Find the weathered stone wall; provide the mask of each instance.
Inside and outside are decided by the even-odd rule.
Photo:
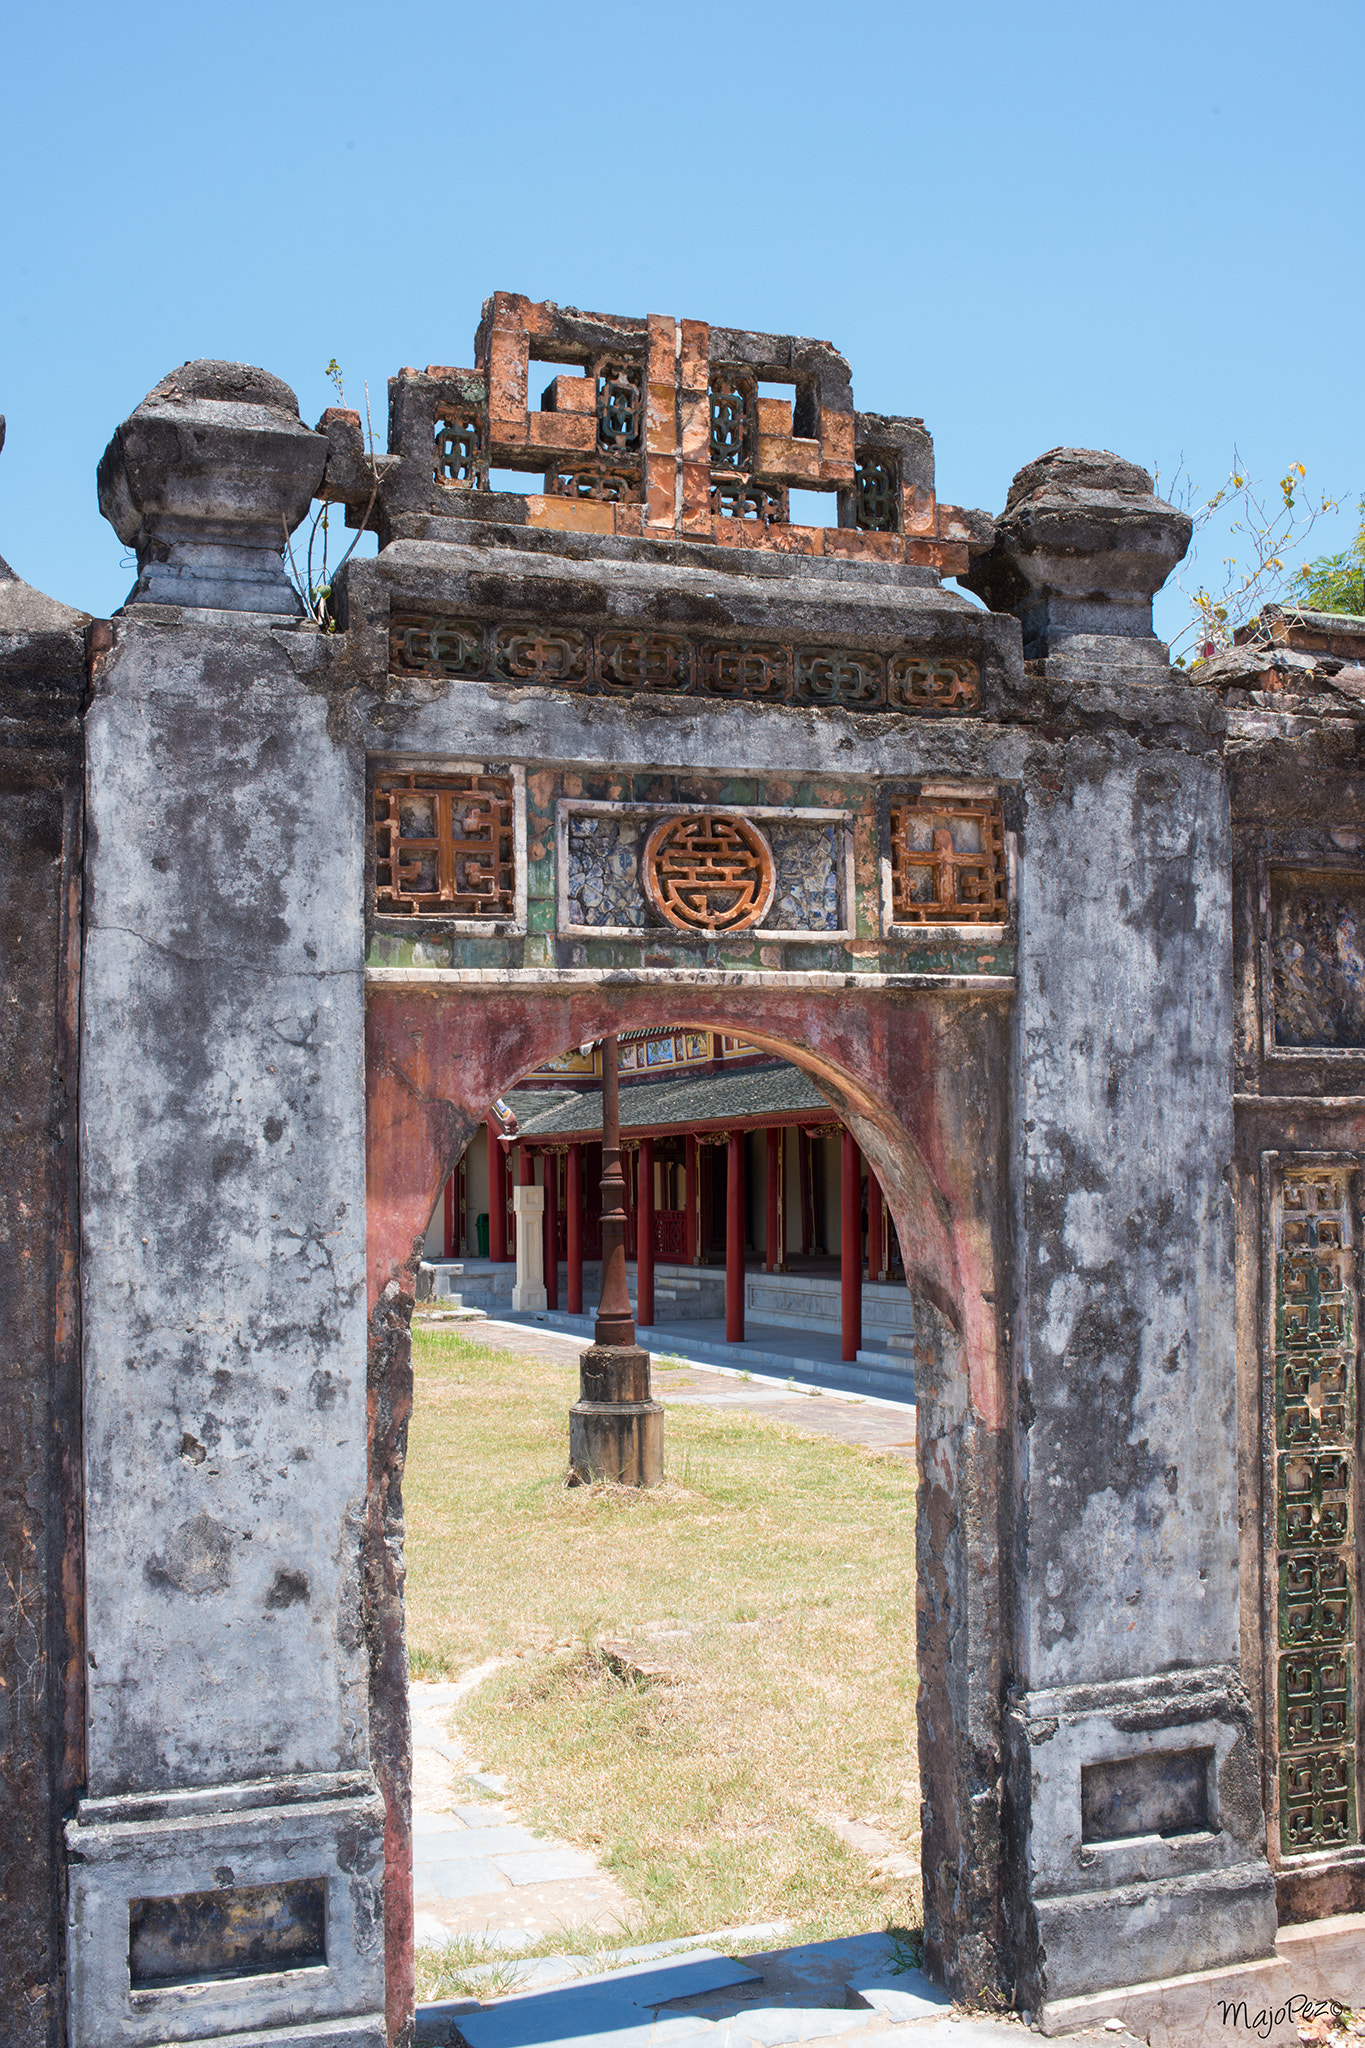
[[[328,732],[327,703],[300,682],[316,646],[311,628],[242,620],[225,627],[141,613],[119,620],[87,713],[88,837],[81,1078],[89,1754],[85,1796],[73,1831],[73,2010],[78,2041],[95,2040],[117,2014],[124,2039],[160,2039],[186,1996],[204,2026],[208,1993],[152,1990],[118,1990],[118,1926],[126,1949],[128,1897],[276,1884],[299,1831],[311,1838],[309,1869],[327,1872],[335,1937],[317,2012],[373,2013],[382,2001],[380,1832],[369,1759],[367,1658],[361,1597],[367,1499],[365,1350],[362,1017],[363,786],[358,758]],[[249,2009],[257,2025],[291,2017],[296,1994],[258,1982]],[[169,1824],[194,1813],[212,1819],[183,1842]],[[242,1987],[226,1984],[221,2010],[241,2011]],[[200,1968],[215,1967],[207,1931]]]
[[[13,2048],[57,2048],[62,2025],[63,1865],[60,1824],[82,1770],[79,1506],[80,1412],[75,1193],[75,1014],[79,972],[81,792],[79,719],[85,679],[84,617],[28,589],[0,562],[0,939],[5,965],[0,1045],[0,1322],[6,1332],[4,1454],[0,1464],[0,1896],[4,1901],[4,1939],[0,1943],[0,2026]]]
[[[1365,1155],[1365,1036],[1360,1027],[1360,857],[1365,835],[1365,621],[1287,612],[1270,617],[1269,630],[1211,665],[1226,705],[1233,826],[1238,1402],[1244,1531],[1241,1561],[1242,1669],[1256,1712],[1268,1837],[1282,1922],[1365,1910],[1365,1850],[1360,1843],[1361,1675],[1365,1670],[1365,1627],[1360,1608],[1360,1516],[1365,1504],[1365,1427],[1359,1398],[1362,1160]],[[1291,1513],[1283,1492],[1295,1455],[1310,1462],[1320,1503]],[[1320,1298],[1305,1324],[1287,1312],[1286,1289],[1307,1281]],[[1291,1698],[1284,1666],[1303,1658],[1304,1695]],[[1326,1324],[1337,1305],[1348,1308],[1344,1344]],[[1322,1682],[1328,1664],[1338,1664],[1335,1692]],[[1290,1213],[1308,1197],[1302,1222]]]
[[[72,1660],[74,1625],[49,1604],[43,1680],[19,1701],[14,1843],[39,1845],[66,1788],[84,1790],[68,1834],[74,2044],[297,2026],[300,2042],[410,2040],[412,1953],[402,1502],[414,1271],[433,1200],[492,1097],[563,1048],[631,1026],[720,1028],[783,1052],[813,1074],[881,1177],[915,1293],[920,1456],[918,1637],[928,1965],[962,1991],[992,1984],[1032,2005],[1131,1980],[1265,1954],[1277,1919],[1264,1813],[1279,1815],[1282,1909],[1359,1901],[1359,1846],[1324,1847],[1343,1802],[1275,1775],[1276,1488],[1286,1483],[1265,1289],[1284,1199],[1275,1145],[1337,1157],[1310,1249],[1333,1316],[1352,1314],[1365,1044],[1353,974],[1361,824],[1353,724],[1283,762],[1299,727],[1172,676],[1149,604],[1189,534],[1140,469],[1088,451],[1056,450],[1018,475],[999,523],[938,506],[923,427],[853,413],[843,365],[824,344],[568,314],[494,301],[474,372],[398,379],[397,449],[370,465],[347,415],[309,435],[279,380],[234,365],[196,364],[164,381],[114,439],[100,472],[104,504],[141,564],[90,705],[81,1084],[88,1756],[56,1726],[50,1660]],[[23,1105],[63,1073],[62,886],[77,841],[50,762],[13,812],[6,916],[44,936],[30,986],[52,1028],[6,1041],[23,1132],[3,1186],[39,1191],[22,1243],[61,1249],[62,1129]],[[79,1532],[61,1484],[75,1407],[63,1396],[73,1326],[52,1264],[13,1281],[28,1331],[25,1426],[63,1422],[5,1495],[7,1560],[41,1559],[50,1603]],[[745,886],[774,893],[745,929],[669,920],[642,834],[688,809],[750,826]],[[339,581],[333,634],[289,617],[276,540],[320,486],[388,543]],[[275,1976],[226,1978],[206,1897],[244,1915],[263,1897],[282,1933]],[[206,1981],[186,1990],[156,1977],[156,1939],[129,1938],[131,1901],[160,1897]],[[547,461],[547,491],[519,501],[484,489],[490,448]],[[843,524],[788,528],[781,493],[813,462]],[[52,1867],[17,1890],[47,1983],[53,1970]],[[736,513],[731,440],[752,398],[761,504]],[[527,409],[526,364],[553,344],[591,372]],[[656,392],[594,366],[598,344],[632,348]],[[287,1979],[327,1913],[327,1963],[304,1993]],[[984,614],[940,586],[975,553]],[[795,407],[757,398],[784,341]],[[603,438],[640,433],[619,476],[603,477]],[[706,362],[722,381],[706,453]],[[35,1669],[13,1624],[5,1654]]]
[[[1029,761],[1020,858],[1018,1415],[1015,1542],[1017,1643],[1012,1768],[1028,1819],[1015,1898],[1033,1901],[1020,1941],[1021,1982],[1056,1997],[1108,1983],[1123,1897],[1145,1899],[1142,1934],[1123,1935],[1136,1975],[1175,1975],[1266,1950],[1274,1934],[1274,1899],[1264,1859],[1251,1718],[1239,1682],[1238,1505],[1228,1046],[1231,1022],[1230,847],[1221,704],[1188,687],[1063,685],[1059,664],[1049,664],[1054,714],[1074,729]],[[1131,1753],[1139,1729],[1154,1752],[1129,1820],[1114,1816],[1115,1840],[1152,1836],[1146,1846],[1088,1851],[1075,1811],[1078,1769]],[[1140,1800],[1156,1809],[1180,1768],[1161,1758],[1213,1754],[1221,1834],[1205,1851],[1159,1841],[1174,1826],[1143,1822]]]

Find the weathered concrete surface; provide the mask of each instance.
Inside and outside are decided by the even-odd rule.
[[[285,537],[303,521],[321,479],[329,448],[325,438],[302,427],[294,394],[281,380],[251,366],[215,361],[189,362],[160,381],[116,432],[99,463],[99,508],[138,557],[139,577],[128,602],[182,605],[295,616],[304,609],[281,560]]]
[[[75,1195],[75,1022],[79,975],[81,780],[79,723],[85,683],[85,616],[34,591],[0,561],[0,945],[5,961],[4,1003],[0,1010],[0,1316],[6,1335],[4,1455],[0,1475],[0,1896],[4,1901],[5,1938],[0,1944],[0,2010],[13,2048],[51,2048],[61,2027],[62,1893],[60,1822],[82,1774],[79,1473],[80,1417]]]
[[[1013,612],[1022,622],[1025,659],[1056,660],[1074,672],[1078,663],[1097,663],[1099,675],[1130,665],[1150,670],[1156,680],[1167,669],[1167,651],[1152,632],[1152,599],[1186,551],[1193,530],[1190,515],[1155,497],[1152,477],[1145,470],[1106,451],[1058,447],[1025,466],[1014,478],[1003,514],[996,520],[994,545],[960,581],[980,594],[993,610]]]
[[[1231,920],[1226,792],[1211,735],[1197,731],[1140,747],[1120,733],[1072,741],[1040,769],[1029,798],[1019,890],[1028,948],[1019,1001],[1024,1226],[1027,1234],[1025,1369],[1028,1543],[1039,1577],[1027,1580],[1025,1664],[1033,1687],[1135,1676],[1143,1670],[1237,1663],[1235,1408],[1230,1198],[1231,1112],[1225,1063],[1230,1023]]]
[[[176,1891],[181,1865],[160,1867],[162,1836],[141,1825],[148,1795],[189,1796],[231,1834],[245,1784],[292,1780],[301,1809],[315,1774],[367,1773],[369,1749],[362,1573],[367,1498],[366,1439],[361,935],[362,815],[357,763],[328,736],[325,704],[298,685],[314,644],[310,629],[180,627],[134,614],[119,623],[88,714],[88,856],[81,1065],[89,1740],[87,1789],[106,1823],[134,1829],[135,1847],[107,1867],[139,1895]],[[245,1836],[229,1858],[238,1884],[253,1884],[257,1854]],[[75,2006],[76,2042],[103,2039],[101,2011]],[[117,1916],[102,1909],[90,1938],[117,1944]],[[108,1955],[78,1982],[103,1983]]]

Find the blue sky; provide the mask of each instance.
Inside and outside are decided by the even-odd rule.
[[[481,299],[498,286],[607,312],[659,311],[830,339],[849,357],[861,408],[923,415],[935,438],[941,496],[998,512],[1016,468],[1056,443],[1101,446],[1213,489],[1238,446],[1250,473],[1273,480],[1295,459],[1351,509],[1365,485],[1365,428],[1360,401],[1360,88],[1365,10],[1355,4],[1009,4],[691,5],[433,4],[117,5],[12,9],[4,43],[5,310],[0,327],[0,402],[10,433],[0,464],[0,552],[22,576],[67,601],[106,614],[126,596],[134,569],[95,505],[94,467],[111,430],[167,370],[194,355],[246,359],[288,379],[310,424],[332,398],[324,366],[338,357],[354,404],[367,380],[382,440],[386,377],[403,364],[469,362]],[[1311,550],[1345,543],[1346,513],[1314,534]]]

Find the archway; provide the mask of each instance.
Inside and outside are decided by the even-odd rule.
[[[370,1327],[366,1611],[370,1647],[372,1746],[386,1805],[386,1951],[391,2026],[411,2007],[413,1960],[408,1728],[403,1623],[402,1472],[412,1381],[408,1322],[422,1238],[439,1189],[494,1098],[562,1048],[626,1029],[677,1023],[738,1033],[807,1071],[853,1132],[880,1177],[902,1246],[908,1283],[927,1312],[917,1353],[919,1468],[917,1633],[926,1965],[957,1987],[1005,1975],[1000,1752],[1005,1384],[1002,1134],[1005,1006],[988,996],[859,989],[851,977],[825,993],[698,986],[670,973],[644,979],[584,975],[578,984],[475,981],[456,974],[372,970],[367,999],[367,1188]]]

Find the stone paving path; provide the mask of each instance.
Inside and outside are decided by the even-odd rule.
[[[631,1916],[631,1902],[590,1853],[538,1835],[523,1826],[506,1799],[504,1781],[479,1769],[478,1760],[465,1754],[451,1724],[458,1701],[498,1665],[496,1659],[445,1685],[412,1680],[409,1689],[413,1728],[413,1803],[415,1930],[419,1946],[442,1946],[454,1935],[476,1936],[494,1947],[516,1950],[559,1931],[588,1931],[601,1940],[622,1928]]]
[[[1017,2017],[991,2017],[961,2012],[917,1970],[902,1967],[888,1935],[870,1935],[734,1957],[712,1948],[637,1962],[550,1989],[525,1991],[485,2005],[469,1999],[424,2007],[419,2012],[417,2048],[463,2043],[466,2048],[672,2048],[808,2048],[853,2036],[881,2048],[990,2048],[1022,2048],[1027,2029]],[[1110,2042],[1113,2048],[1140,2048],[1133,2035],[1113,2024],[1066,2037],[1068,2041]]]

